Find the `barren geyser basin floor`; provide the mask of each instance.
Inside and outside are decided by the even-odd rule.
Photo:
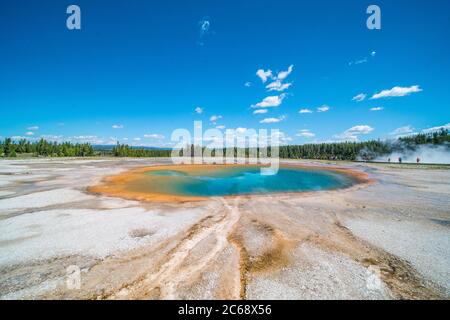
[[[275,182],[255,174],[259,168],[234,166],[220,169],[213,166],[173,167],[169,160],[129,159],[31,159],[0,162],[0,298],[5,299],[25,298],[42,299],[72,298],[81,299],[416,299],[450,298],[450,170],[446,167],[295,161],[282,162],[281,180]],[[68,266],[76,266],[81,273],[79,289],[66,286]],[[301,177],[302,187],[294,184]]]

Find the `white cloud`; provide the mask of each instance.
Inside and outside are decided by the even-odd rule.
[[[16,141],[17,141],[25,139],[29,140],[33,140],[36,138],[32,138],[23,136],[12,136],[11,138],[10,136],[11,140]]]
[[[282,95],[274,96],[269,96],[265,98],[260,102],[255,105],[252,105],[253,108],[262,108],[277,107],[281,105],[285,96],[285,94],[280,94]]]
[[[357,125],[345,131],[347,132],[355,134],[367,134],[371,133],[374,129],[371,127],[367,125]]]
[[[399,97],[406,96],[412,93],[422,92],[421,91],[423,90],[418,86],[420,85],[414,85],[410,87],[401,87],[397,86],[392,88],[392,89],[382,91],[373,95],[370,99],[377,99],[389,97]]]
[[[376,51],[372,51],[371,54],[372,57],[375,57],[376,53]]]
[[[256,75],[261,79],[263,83],[266,83],[269,79],[274,81],[272,82],[266,86],[266,88],[269,92],[272,91],[276,91],[281,92],[286,90],[292,86],[292,83],[283,83],[284,80],[292,73],[294,66],[290,65],[286,71],[281,71],[275,76],[271,70],[269,69],[266,71],[262,69],[257,70]]]
[[[264,84],[269,78],[272,79],[273,79],[273,75],[271,70],[264,71],[263,69],[258,69],[260,70],[257,70],[256,74],[262,81]]]
[[[253,114],[265,114],[269,111],[266,109],[258,109],[254,111]]]
[[[111,126],[113,127],[111,128],[116,129],[122,129],[125,127],[121,124],[115,124]]]
[[[39,137],[48,141],[50,141],[61,142],[63,138],[63,136],[61,135],[42,135]]]
[[[295,66],[291,65],[289,66],[287,71],[282,71],[278,73],[277,78],[277,79],[281,81],[285,79],[292,73],[293,69],[293,67]]]
[[[292,84],[293,83],[283,83],[279,80],[277,80],[267,85],[266,88],[269,91],[276,91],[281,92],[288,89]]]
[[[216,126],[216,129],[222,130],[226,128],[224,125],[218,125],[220,126]]]
[[[352,101],[356,101],[359,102],[363,101],[366,97],[367,95],[363,93],[361,93],[357,95],[352,98]]]
[[[27,130],[31,131],[35,131],[39,130],[39,126],[30,126],[32,127],[28,127]]]
[[[250,82],[245,82],[244,85],[246,87],[251,87],[252,85],[252,83]]]
[[[307,129],[302,129],[304,130],[300,130],[298,134],[297,132],[297,136],[302,137],[308,138],[312,138],[316,136],[314,133]]]
[[[358,140],[358,136],[362,135],[366,135],[374,131],[374,128],[373,128],[368,125],[357,125],[348,129],[342,133],[337,135],[332,136],[338,140],[347,141],[356,141]]]
[[[317,112],[326,112],[330,110],[330,107],[326,105],[324,105],[322,106],[317,108]]]
[[[371,111],[380,111],[384,109],[383,107],[374,107],[369,110]]]
[[[443,129],[446,130],[444,129],[450,130],[450,123],[446,123],[448,124],[440,126],[429,128],[422,130],[423,133],[427,133],[439,131]]]
[[[239,127],[235,129],[235,132],[238,134],[244,134],[247,130],[247,128]]]
[[[75,141],[81,143],[101,144],[107,143],[102,139],[95,135],[79,135],[81,136],[77,136],[69,137],[68,141]]]
[[[305,108],[298,111],[300,112],[298,113],[302,114],[313,113],[313,111],[309,109]]]
[[[265,124],[277,123],[283,121],[285,118],[285,116],[280,116],[282,117],[274,118],[266,118],[260,121],[260,123]]]
[[[402,136],[412,134],[416,131],[415,130],[411,125],[407,125],[407,126],[400,127],[395,129],[395,130],[390,133],[390,135],[400,137],[398,136]]]
[[[93,135],[89,135],[83,136],[83,135],[81,136],[74,136],[73,139],[77,140],[81,140],[94,139],[98,138],[97,136]]]
[[[144,134],[144,138],[152,139],[156,139],[160,140],[165,138],[165,136],[161,134]]]
[[[137,137],[132,140],[136,141],[141,141],[141,138]]]
[[[210,117],[210,122],[214,124],[216,124],[216,123],[218,120],[224,118],[220,115],[214,115]]]
[[[269,136],[270,140],[270,145],[278,146],[280,145],[284,145],[288,144],[288,142],[292,141],[292,138],[288,136],[283,132],[281,131],[276,131],[278,132],[274,132]]]
[[[197,114],[202,114],[203,112],[203,108],[199,107],[197,107],[196,106],[195,111]]]
[[[28,131],[30,132],[26,132],[25,135],[29,136],[33,136],[34,134],[34,132]]]

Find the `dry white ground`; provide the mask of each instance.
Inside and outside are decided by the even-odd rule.
[[[0,160],[0,298],[5,299],[71,299],[319,299],[407,299],[450,298],[450,169],[440,169],[345,163],[340,165],[369,173],[376,183],[344,190],[314,193],[239,197],[233,199],[213,198],[207,201],[181,204],[144,203],[90,194],[85,190],[106,176],[139,166],[170,163],[163,159],[85,159],[34,159],[30,160]],[[80,289],[67,286],[67,281],[74,280],[70,265],[80,269]]]

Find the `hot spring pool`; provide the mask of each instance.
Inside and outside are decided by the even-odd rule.
[[[338,189],[354,185],[358,181],[353,176],[331,170],[326,170],[313,168],[281,167],[276,175],[261,175],[259,166],[214,166],[214,168],[207,167],[193,170],[180,168],[169,169],[166,167],[159,170],[154,168],[150,170],[141,172],[138,177],[129,181],[123,186],[124,190],[132,193],[167,194],[179,196],[192,197],[233,196],[240,195],[293,192],[303,192]]]

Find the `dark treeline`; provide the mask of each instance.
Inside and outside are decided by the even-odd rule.
[[[312,144],[285,146],[280,147],[280,158],[293,159],[308,159],[331,160],[356,160],[361,154],[362,150],[371,150],[371,153],[382,154],[388,153],[389,149],[388,145],[381,141],[369,141],[365,142],[348,142],[334,143]],[[370,160],[365,158],[365,160]]]
[[[113,149],[112,147],[111,155],[115,156],[116,157],[170,157],[171,155],[171,150],[169,149],[140,149],[131,147],[127,145],[122,145],[118,143],[117,144]]]
[[[349,142],[295,145],[279,146],[279,158],[290,159],[308,159],[331,160],[371,160],[379,156],[385,155],[395,151],[402,150],[406,148],[413,149],[417,146],[426,144],[443,145],[450,146],[450,137],[448,129],[443,129],[439,131],[414,135],[406,137],[402,137],[394,141],[387,141],[375,140],[363,142]],[[13,141],[8,138],[0,142],[0,156],[7,157],[15,157],[22,154],[28,154],[34,156],[67,157],[100,156],[129,157],[170,157],[172,152],[170,149],[149,149],[132,147],[127,145],[118,144],[110,149],[95,150],[93,146],[87,143],[80,144],[49,142],[43,139],[36,142],[30,142],[24,139],[19,141]],[[191,146],[189,154],[194,155],[194,146]],[[249,157],[250,150],[246,149],[243,153]],[[234,156],[238,155],[238,150],[234,147]],[[180,150],[179,154],[181,157],[186,150]],[[227,154],[227,150],[223,149],[223,154]],[[214,150],[211,153],[214,157],[216,152]],[[259,154],[259,150],[254,154]],[[268,153],[270,156],[270,147]]]
[[[15,157],[20,154],[21,155],[28,154],[32,156],[57,157],[77,157],[94,156],[94,149],[89,143],[78,144],[74,144],[67,142],[60,143],[47,141],[43,139],[35,142],[31,142],[24,139],[18,141],[14,141],[8,137],[4,141],[0,141],[0,155],[7,157]]]

